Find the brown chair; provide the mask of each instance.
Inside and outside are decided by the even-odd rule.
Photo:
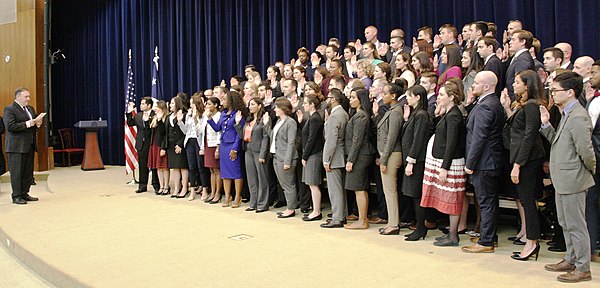
[[[72,165],[71,158],[71,154],[79,154],[83,155],[85,149],[81,148],[77,148],[76,141],[74,135],[73,128],[64,128],[58,130],[61,144],[61,149],[54,150],[54,154],[61,153],[62,157],[62,166],[70,166]],[[67,157],[67,161],[65,165],[65,153]]]

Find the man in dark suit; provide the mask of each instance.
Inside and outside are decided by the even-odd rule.
[[[42,124],[43,115],[37,116],[34,108],[28,105],[30,100],[30,92],[25,88],[18,88],[15,92],[15,101],[4,109],[4,123],[6,127],[7,133],[5,141],[5,146],[8,158],[8,162],[12,191],[12,202],[15,204],[27,204],[27,201],[36,201],[39,199],[28,194],[33,180],[34,158],[34,154],[36,150],[36,131]]]
[[[480,39],[476,44],[478,53],[484,60],[484,66],[482,71],[489,71],[493,72],[496,76],[498,80],[498,86],[497,84],[495,92],[497,96],[501,95],[503,87],[505,71],[501,60],[497,56],[495,52],[498,48],[497,42],[495,38],[487,36]]]
[[[497,79],[494,73],[489,71],[483,71],[476,74],[472,88],[474,96],[479,98],[468,117],[467,124],[465,171],[470,177],[475,189],[475,194],[480,207],[481,215],[480,238],[474,245],[462,247],[462,252],[475,253],[494,253],[494,244],[497,240],[496,230],[498,211],[498,196],[500,180],[500,172],[502,168],[502,155],[503,151],[502,130],[506,118],[498,96],[494,95]]]
[[[557,43],[554,47],[559,49],[563,52],[564,56],[563,60],[560,67],[561,68],[569,70],[573,70],[574,66],[572,62],[571,61],[572,51],[572,47],[569,43],[563,42],[559,42],[561,43]]]
[[[518,30],[513,32],[511,37],[509,49],[511,54],[515,53],[507,69],[505,86],[508,90],[510,98],[514,101],[515,97],[513,87],[516,75],[520,72],[526,70],[534,70],[534,62],[532,57],[528,51],[532,46],[533,39],[533,35],[531,32],[524,30]]]
[[[139,186],[135,193],[142,193],[147,191],[148,178],[150,171],[147,164],[148,160],[148,155],[152,139],[152,129],[150,128],[150,124],[153,114],[152,108],[153,102],[150,97],[143,97],[140,102],[140,108],[141,112],[132,117],[132,113],[135,108],[134,103],[130,102],[128,106],[128,110],[126,114],[128,126],[136,126],[137,132],[135,147],[138,155],[139,179]],[[159,189],[157,173],[155,169],[153,169],[152,183],[156,191]]]
[[[588,191],[594,184],[593,174],[596,169],[596,160],[592,144],[592,126],[589,115],[585,109],[578,102],[577,98],[583,90],[583,78],[574,72],[565,72],[556,77],[550,88],[551,94],[556,105],[560,106],[563,115],[556,129],[549,123],[550,114],[545,107],[540,106],[540,113],[542,125],[540,132],[551,142],[550,165],[550,175],[556,191],[555,195],[557,212],[559,223],[563,229],[567,250],[563,259],[558,263],[545,265],[546,270],[556,272],[568,272],[558,276],[557,279],[562,282],[574,283],[591,280],[590,264],[591,250],[590,239],[585,220],[586,198]]]

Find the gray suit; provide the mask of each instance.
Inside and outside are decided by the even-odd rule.
[[[379,121],[377,125],[377,149],[380,155],[380,165],[387,166],[387,172],[381,174],[386,203],[388,214],[388,226],[397,226],[399,223],[399,211],[398,204],[397,181],[398,168],[402,165],[402,159],[401,130],[404,122],[403,117],[402,107],[400,103],[396,103],[384,115]]]
[[[594,185],[593,174],[595,170],[596,162],[591,140],[591,123],[588,113],[579,103],[575,103],[567,114],[563,116],[556,130],[550,125],[540,131],[551,142],[550,165],[550,173],[553,184],[556,190],[555,194],[558,220],[563,229],[567,250],[564,257],[565,261],[576,266],[577,270],[585,272],[590,271],[590,240],[585,219],[586,190]]]
[[[265,126],[269,131],[270,137],[275,143],[275,149],[276,153],[274,155],[273,164],[277,177],[284,192],[288,209],[293,210],[298,206],[297,197],[297,192],[295,167],[297,163],[298,153],[296,148],[297,122],[290,117],[287,117],[283,120],[278,121],[284,121],[274,138],[272,134],[273,132],[269,127],[270,125]],[[284,165],[289,165],[290,169],[284,170],[283,168]]]
[[[342,221],[346,215],[346,196],[343,181],[343,174],[345,166],[344,152],[345,146],[344,140],[345,136],[345,128],[349,118],[348,114],[340,106],[335,107],[325,124],[324,129],[325,143],[323,151],[323,160],[324,164],[329,164],[332,171],[326,172],[328,189],[333,213],[332,220],[337,221]]]
[[[250,195],[250,208],[261,209],[261,210],[268,209],[268,201],[269,195],[267,173],[267,155],[269,147],[269,131],[263,124],[261,119],[257,119],[255,124],[252,128],[250,142],[243,142],[243,147],[245,154],[246,177],[248,184]],[[242,127],[239,122],[233,126],[242,140],[244,140],[244,130],[248,123],[246,121],[246,126]],[[266,160],[263,164],[259,163],[259,159]]]

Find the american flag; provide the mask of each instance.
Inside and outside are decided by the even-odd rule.
[[[157,47],[155,47],[155,56],[153,59],[154,66],[152,70],[152,87],[151,96],[153,99],[160,100],[162,99],[162,93],[159,80],[158,77],[158,71],[159,67],[158,60],[159,60],[158,51]]]
[[[137,152],[135,148],[135,141],[137,133],[137,128],[134,126],[127,126],[127,117],[125,114],[124,129],[124,147],[126,167],[126,175],[132,172],[138,167]],[[129,111],[128,110],[128,106],[129,102],[135,103],[136,99],[135,88],[133,77],[133,73],[131,65],[131,50],[129,53],[129,59],[127,77],[127,87],[125,91],[125,112]],[[135,109],[132,113],[132,117],[135,116]]]

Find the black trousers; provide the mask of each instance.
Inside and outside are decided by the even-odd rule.
[[[148,167],[148,156],[150,147],[144,143],[141,149],[137,150],[138,158],[139,180],[139,189],[143,190],[148,188],[147,187],[150,170]],[[159,190],[160,186],[156,169],[152,169],[152,185],[155,190]]]
[[[528,161],[526,165],[520,168],[519,182],[516,186],[517,193],[524,210],[525,215],[527,239],[532,240],[538,240],[541,235],[539,221],[539,216],[535,198],[538,182],[542,180],[542,167],[544,159],[540,158],[532,161]]]
[[[302,209],[307,209],[312,206],[312,199],[310,190],[308,186],[302,180],[302,175],[304,167],[300,162],[296,167],[296,174],[298,198],[299,207]]]
[[[10,178],[12,190],[12,197],[13,199],[25,196],[29,193],[30,187],[33,182],[34,155],[33,144],[30,153],[7,153],[8,157],[8,165],[10,173]]]
[[[480,207],[481,214],[480,237],[479,244],[485,246],[493,246],[494,242],[497,238],[496,233],[498,218],[499,205],[498,194],[500,185],[500,171],[482,170],[484,171],[476,171],[470,176],[475,189],[475,194]]]
[[[371,179],[376,183],[377,197],[377,204],[378,204],[376,208],[378,211],[377,217],[387,220],[388,216],[387,208],[384,191],[383,190],[382,177],[381,179],[380,167],[373,163],[371,167]],[[370,203],[374,203],[371,200]]]

